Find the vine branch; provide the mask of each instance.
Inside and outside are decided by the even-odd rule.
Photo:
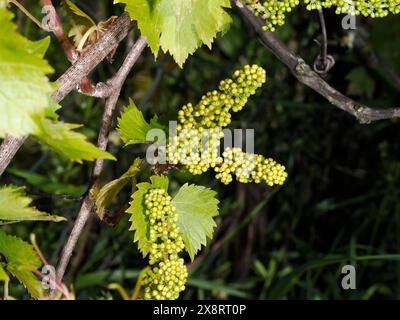
[[[60,17],[59,17],[53,4],[51,0],[41,0],[42,7],[47,9],[47,14],[50,15],[51,30],[56,37],[60,43],[65,53],[68,60],[72,63],[75,61],[74,56],[76,53],[75,47],[73,45],[65,35]]]
[[[102,150],[106,150],[108,142],[108,137],[113,117],[122,87],[129,73],[141,54],[147,43],[145,37],[140,37],[131,49],[126,57],[124,62],[121,67],[113,78],[107,82],[108,86],[112,88],[110,97],[107,98],[101,126],[98,138],[97,146]],[[93,200],[90,190],[82,202],[82,204],[70,235],[63,249],[57,271],[57,277],[60,281],[63,277],[79,237],[94,207],[94,198]],[[100,176],[103,170],[104,164],[104,159],[96,159],[92,174],[92,179],[90,189],[91,190],[98,185]]]
[[[52,98],[58,103],[62,101],[72,90],[78,86],[82,79],[86,77],[108,54],[117,48],[119,44],[126,36],[133,25],[128,14],[124,12],[100,39],[83,54],[79,58],[60,78],[56,81],[59,85],[56,91],[53,93]],[[7,135],[0,147],[0,176],[1,176],[27,138],[26,136],[16,138]],[[96,86],[96,89],[99,90],[98,96],[104,95],[105,96],[110,92],[105,84],[101,83]],[[106,95],[106,90],[108,90]]]
[[[255,16],[251,10],[239,1],[235,0],[234,2],[239,11],[243,14],[247,21],[251,24],[258,35],[261,43],[283,63],[288,67],[291,72],[299,81],[312,89],[328,100],[333,105],[355,117],[361,123],[370,123],[374,121],[386,119],[396,118],[400,117],[400,108],[376,109],[357,102],[346,96],[331,86],[323,79],[299,56],[295,54],[271,32],[261,30],[264,23],[262,19]]]
[[[60,43],[65,53],[68,60],[73,64],[79,56],[79,52],[65,34],[61,20],[51,0],[41,0],[41,3],[44,9],[47,10],[47,14],[50,19],[49,23],[52,24],[47,27],[48,31],[52,31]],[[81,92],[88,95],[92,95],[95,90],[95,87],[86,75],[81,81],[79,87]]]
[[[318,12],[320,23],[322,35],[322,44],[318,44],[321,46],[321,52],[318,56],[313,65],[313,67],[314,71],[322,76],[325,76],[334,65],[335,64],[335,60],[332,55],[328,55],[328,40],[325,19],[322,8]]]

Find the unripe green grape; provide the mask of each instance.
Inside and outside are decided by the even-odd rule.
[[[155,300],[176,299],[179,297],[179,293],[184,290],[187,279],[187,270],[183,259],[179,257],[179,253],[183,251],[184,247],[183,239],[180,235],[176,224],[178,217],[176,210],[171,201],[171,198],[164,189],[150,189],[146,194],[144,200],[145,214],[149,220],[150,238],[152,243],[149,254],[149,262],[150,266],[147,270],[143,279],[144,291],[142,295],[143,299],[148,300],[157,299]]]
[[[390,12],[395,13],[399,13],[398,9],[400,2],[399,0],[368,0],[370,1],[360,0],[347,1],[339,0],[327,0],[323,1],[311,0],[304,0],[305,4],[307,5],[307,9],[311,10],[325,8],[336,7],[336,13],[339,14],[362,15],[366,17],[381,18],[387,16]],[[395,11],[397,6],[397,12]]]
[[[220,82],[218,89],[207,93],[195,107],[190,103],[182,107],[178,114],[179,124],[177,128],[177,137],[173,138],[167,148],[169,161],[176,164],[181,163],[193,174],[201,174],[213,167],[216,173],[216,177],[226,184],[231,183],[234,174],[238,181],[244,183],[254,182],[259,183],[263,182],[270,186],[278,184],[283,184],[287,176],[285,168],[271,159],[266,159],[260,155],[251,155],[243,152],[239,149],[228,149],[224,152],[223,157],[219,156],[220,139],[224,137],[222,129],[230,124],[231,113],[240,111],[247,102],[248,98],[266,81],[266,73],[264,69],[256,65],[247,65],[242,69],[235,71],[231,79],[226,79]]]
[[[234,72],[232,78],[221,81],[217,90],[210,91],[201,98],[200,102],[196,106],[189,103],[182,107],[178,114],[177,138],[172,139],[167,147],[168,162],[175,164],[182,163],[193,174],[201,174],[218,165],[222,161],[218,154],[220,146],[220,139],[224,137],[223,128],[231,124],[231,113],[240,111],[246,104],[250,96],[255,94],[256,90],[266,81],[266,73],[264,69],[256,65],[246,65],[241,69]]]
[[[253,182],[258,183],[264,183],[271,187],[275,185],[282,185],[285,181],[288,175],[285,171],[285,167],[277,163],[272,158],[265,158],[261,155],[255,154],[251,154],[244,152],[239,148],[227,148],[223,154],[223,160],[221,164],[213,170],[217,173],[215,177],[225,184],[229,184],[233,180],[232,176],[235,175],[237,180],[242,183],[249,183]]]
[[[361,15],[366,17],[377,18],[381,18],[387,16],[389,13],[396,14],[400,13],[400,0],[316,0],[302,0],[308,10],[320,10],[326,8],[335,8],[335,13],[338,14]],[[253,10],[254,16],[259,16],[266,22],[262,29],[265,30],[275,31],[276,26],[282,26],[285,22],[285,15],[299,5],[299,0],[268,0],[264,1],[260,0],[242,0],[243,3]]]
[[[299,0],[270,0],[266,1],[252,0],[243,0],[242,2],[252,9],[256,16],[260,16],[266,23],[263,27],[263,31],[269,30],[274,32],[276,28],[274,27],[284,25],[286,13],[291,12],[293,8],[299,6]]]

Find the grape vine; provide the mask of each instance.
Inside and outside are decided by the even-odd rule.
[[[74,225],[64,245],[52,284],[60,294],[52,296],[41,280],[47,279],[40,268],[49,265],[32,235],[30,244],[9,233],[13,224],[28,221],[62,222],[67,219],[35,208],[34,201],[23,188],[2,183],[0,187],[0,226],[7,225],[7,232],[0,228],[0,281],[4,286],[4,299],[10,298],[8,284],[15,277],[35,299],[75,298],[62,281],[79,238],[92,212],[109,225],[115,226],[127,213],[134,241],[148,263],[140,273],[132,299],[177,299],[187,285],[188,273],[184,257],[194,260],[195,256],[213,237],[219,211],[217,192],[205,187],[186,183],[172,185],[174,197],[168,194],[169,178],[163,174],[172,167],[183,168],[196,176],[212,170],[215,178],[227,185],[236,179],[240,183],[262,183],[269,187],[283,185],[288,177],[285,167],[269,157],[244,151],[236,146],[222,145],[227,127],[231,126],[233,114],[240,112],[267,80],[266,70],[256,64],[246,65],[221,82],[216,89],[207,93],[196,103],[187,103],[177,113],[176,134],[163,141],[166,160],[159,168],[148,159],[147,167],[143,158],[137,158],[124,174],[101,187],[101,182],[110,175],[104,175],[104,159],[116,160],[115,154],[120,143],[111,130],[121,92],[123,97],[133,96],[132,92],[123,92],[124,84],[147,44],[156,58],[160,52],[169,53],[181,68],[188,57],[203,45],[210,48],[218,35],[226,31],[232,20],[228,9],[234,4],[255,29],[266,48],[288,67],[298,80],[320,94],[330,102],[363,122],[400,117],[400,108],[373,109],[356,102],[337,91],[307,65],[305,61],[270,33],[260,31],[274,31],[285,23],[287,15],[301,5],[312,10],[333,9],[335,13],[377,18],[400,13],[400,0],[233,0],[114,0],[114,4],[121,4],[126,12],[98,22],[78,7],[79,1],[61,0],[64,16],[60,18],[51,0],[41,1],[42,9],[14,0],[0,0],[0,140],[0,176],[5,171],[18,150],[29,136],[73,162],[94,161],[93,170],[87,184],[80,178],[70,182],[58,169],[65,163],[57,161],[46,164],[47,155],[39,160],[26,172],[17,166],[8,170],[5,182],[26,180],[41,199],[56,199],[49,208],[67,200],[80,202]],[[81,125],[63,122],[59,118],[62,100],[76,87],[80,93],[104,100],[105,106],[98,130],[97,145],[92,144],[84,133],[92,130],[76,131]],[[149,138],[147,134],[152,130],[165,132],[166,128],[155,115],[148,123],[131,99],[118,120],[118,131],[125,146],[139,143],[156,145],[159,140]],[[126,50],[125,59],[107,80],[100,71],[96,77],[97,85],[92,82],[90,73],[106,58],[111,64],[116,51],[126,36],[141,33],[140,37]],[[63,63],[52,67],[45,57],[55,52],[49,37],[43,38],[44,30],[53,34],[72,66],[62,74],[57,74]],[[23,24],[23,16],[14,14],[18,9],[43,30],[29,33],[29,39],[21,34],[19,30],[32,30]],[[160,87],[161,75],[142,97],[144,101],[153,103],[153,91]],[[321,24],[324,42],[320,57],[327,61],[327,30],[324,20]],[[49,177],[33,172],[43,165],[42,172],[51,168],[56,168]],[[116,198],[127,184],[131,187],[129,196]],[[110,214],[114,205],[121,205],[117,215]],[[218,236],[218,246],[231,236],[225,237]],[[162,61],[157,71],[164,72],[166,64]],[[65,189],[72,194],[60,195],[58,191]],[[138,182],[144,175],[150,176],[146,182]],[[54,74],[58,79],[54,84],[49,76]],[[91,104],[82,103],[82,111]],[[229,50],[223,48],[225,59]],[[115,145],[110,149],[109,140]],[[230,211],[223,206],[223,213]],[[64,118],[69,119],[72,110]],[[39,12],[48,14],[39,17]],[[109,13],[122,12],[118,9]]]

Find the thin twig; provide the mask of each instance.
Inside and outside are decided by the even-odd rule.
[[[49,23],[51,23],[51,30],[54,34],[60,43],[65,53],[68,60],[73,64],[76,57],[76,50],[73,44],[69,40],[66,36],[64,32],[62,23],[51,0],[41,0],[42,7],[48,10],[49,19]]]
[[[69,292],[66,286],[62,283],[60,281],[51,279],[51,277],[45,275],[41,272],[38,270],[32,270],[33,273],[43,280],[44,279],[48,280],[50,282],[51,286],[56,288],[62,295],[64,295],[67,300],[71,300],[71,297]]]
[[[92,230],[94,226],[95,220],[95,216],[93,215],[89,215],[89,217],[86,223],[86,225],[81,234],[79,243],[77,245],[75,251],[75,255],[71,258],[69,275],[70,274],[73,278],[74,277],[80,266],[85,257],[85,249],[89,242],[90,238],[92,234]]]
[[[246,19],[251,24],[258,35],[262,44],[277,57],[280,61],[284,63],[298,80],[312,89],[328,100],[332,104],[342,110],[352,115],[361,123],[368,123],[379,120],[395,118],[400,117],[400,108],[377,109],[371,108],[363,104],[357,102],[344,95],[331,86],[315,72],[312,69],[301,57],[295,54],[271,32],[261,30],[264,23],[260,18],[255,16],[251,10],[239,1],[235,0],[236,6]]]
[[[43,279],[46,277],[50,282],[52,284],[69,300],[70,299],[70,295],[68,290],[66,286],[58,279],[57,278],[53,280],[49,277],[45,276],[44,274],[37,270],[34,270],[34,273]],[[48,266],[49,264],[47,260],[44,256],[37,243],[35,234],[31,234],[30,236],[31,244],[33,245],[34,249],[39,257],[41,261],[44,266]]]
[[[5,138],[0,146],[0,176],[1,176],[9,164],[25,141],[26,137],[25,136],[21,137],[13,137],[9,135],[6,135]]]
[[[50,31],[47,27],[43,25],[40,21],[29,12],[22,4],[15,0],[8,0],[8,2],[13,4],[22,12],[34,23],[40,28],[46,31]]]
[[[125,38],[132,25],[132,23],[127,13],[123,13],[103,36],[99,38],[97,42],[85,51],[79,58],[80,63],[74,63],[67,71],[67,72],[58,79],[60,85],[53,97],[56,101],[62,99],[78,85],[90,72],[96,66],[107,57],[108,54],[118,47],[119,43]],[[103,83],[100,83],[96,89],[101,90],[108,90],[105,96],[106,98],[111,92],[110,87]],[[94,96],[99,98],[100,94],[95,93]]]
[[[60,43],[63,48],[67,58],[73,65],[77,59],[80,55],[80,48],[76,48],[66,35],[64,31],[61,19],[57,13],[55,8],[51,0],[41,0],[42,7],[48,10],[48,15],[50,15],[50,21],[53,25],[50,26],[52,31]],[[98,91],[99,88],[91,82],[89,78],[86,76],[80,81],[79,88],[79,92],[85,95],[105,98],[105,96],[102,96],[102,92]]]
[[[9,280],[5,280],[4,282],[3,291],[3,300],[8,300],[9,294]]]
[[[32,244],[43,265],[49,265],[48,261],[47,260],[44,256],[37,243],[35,234],[31,234],[30,237],[31,244]]]
[[[122,87],[130,71],[138,59],[146,45],[146,38],[140,37],[130,51],[121,67],[115,76],[111,80],[107,82],[110,87],[113,88],[111,96],[107,99],[99,134],[97,146],[102,150],[106,150],[108,142],[108,137],[117,103]],[[79,237],[85,225],[88,218],[94,207],[94,201],[90,191],[84,199],[70,235],[64,247],[57,270],[57,278],[62,279],[64,275]],[[95,162],[92,175],[91,189],[97,185],[104,166],[104,159],[97,159]]]
[[[326,26],[324,14],[322,9],[321,8],[318,12],[319,16],[321,29],[322,33],[322,44],[321,44],[317,41],[316,41],[321,47],[321,51],[320,53],[314,62],[313,67],[314,71],[320,75],[322,76],[326,76],[329,71],[335,64],[335,60],[332,55],[328,55],[328,43]]]
[[[327,63],[327,54],[328,48],[327,33],[325,20],[324,15],[322,10],[321,8],[318,12],[320,20],[320,22],[322,33],[323,40],[322,47],[322,52],[323,66],[325,67]]]

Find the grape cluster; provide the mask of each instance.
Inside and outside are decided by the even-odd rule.
[[[336,7],[336,14],[362,15],[366,17],[379,18],[387,16],[390,13],[396,14],[400,12],[400,0],[370,0],[368,1],[362,0],[304,0],[308,10],[319,10],[325,8]]]
[[[286,14],[299,5],[299,0],[269,0],[262,3],[258,0],[244,0],[243,3],[250,7],[254,11],[254,15],[262,17],[266,24],[263,28],[263,30],[267,30],[274,31],[276,26],[282,26],[285,22],[285,18]]]
[[[400,0],[317,0],[302,0],[308,10],[317,10],[334,7],[336,8],[336,14],[362,15],[366,17],[379,18],[387,16],[390,13],[396,14],[400,13]],[[275,31],[275,27],[283,25],[285,22],[285,15],[295,7],[299,5],[299,0],[242,0],[242,2],[252,9],[256,16],[261,16],[266,23],[263,29],[266,30]]]
[[[167,149],[168,159],[171,164],[184,164],[189,171],[194,174],[200,174],[217,165],[223,161],[219,156],[220,140],[224,137],[223,128],[227,126],[231,123],[231,113],[240,111],[246,104],[250,96],[255,94],[256,90],[266,82],[266,73],[264,69],[256,65],[247,65],[242,69],[234,72],[232,79],[226,79],[220,82],[218,89],[210,92],[203,96],[198,104],[194,106],[190,103],[182,107],[178,114],[178,122],[176,134],[170,142]]]
[[[171,201],[171,198],[164,189],[151,189],[146,193],[144,201],[145,214],[149,222],[149,236],[152,243],[149,256],[149,262],[150,266],[147,270],[143,279],[144,291],[143,298],[146,300],[173,300],[179,298],[179,293],[185,289],[185,284],[188,276],[186,267],[183,259],[179,257],[179,253],[184,249],[184,244],[177,225],[178,215]]]
[[[228,184],[233,180],[232,175],[235,174],[238,181],[244,183],[248,183],[252,182],[259,183],[264,182],[269,186],[278,185],[282,185],[285,181],[288,175],[285,171],[285,167],[277,163],[272,158],[265,158],[261,155],[255,154],[249,154],[244,152],[239,148],[227,148],[223,154],[223,160],[222,164],[214,169],[216,173],[216,178],[220,179],[224,184]]]
[[[232,152],[229,148],[220,157],[221,140],[224,136],[223,128],[231,124],[231,113],[241,111],[252,94],[266,82],[266,73],[264,69],[256,65],[247,65],[241,69],[234,72],[232,79],[226,79],[220,82],[218,89],[210,92],[203,96],[197,105],[187,104],[178,112],[178,122],[176,135],[172,137],[167,148],[168,161],[172,164],[182,164],[193,174],[201,174],[213,167],[216,173],[216,177],[226,184],[232,181],[232,173],[234,173],[240,182],[246,183],[251,182],[264,182],[271,186],[275,184],[282,184],[286,177],[283,166],[278,165],[271,159],[264,159],[264,156],[236,152],[234,162],[230,162],[228,153]],[[241,173],[241,168],[254,160],[254,171]]]

